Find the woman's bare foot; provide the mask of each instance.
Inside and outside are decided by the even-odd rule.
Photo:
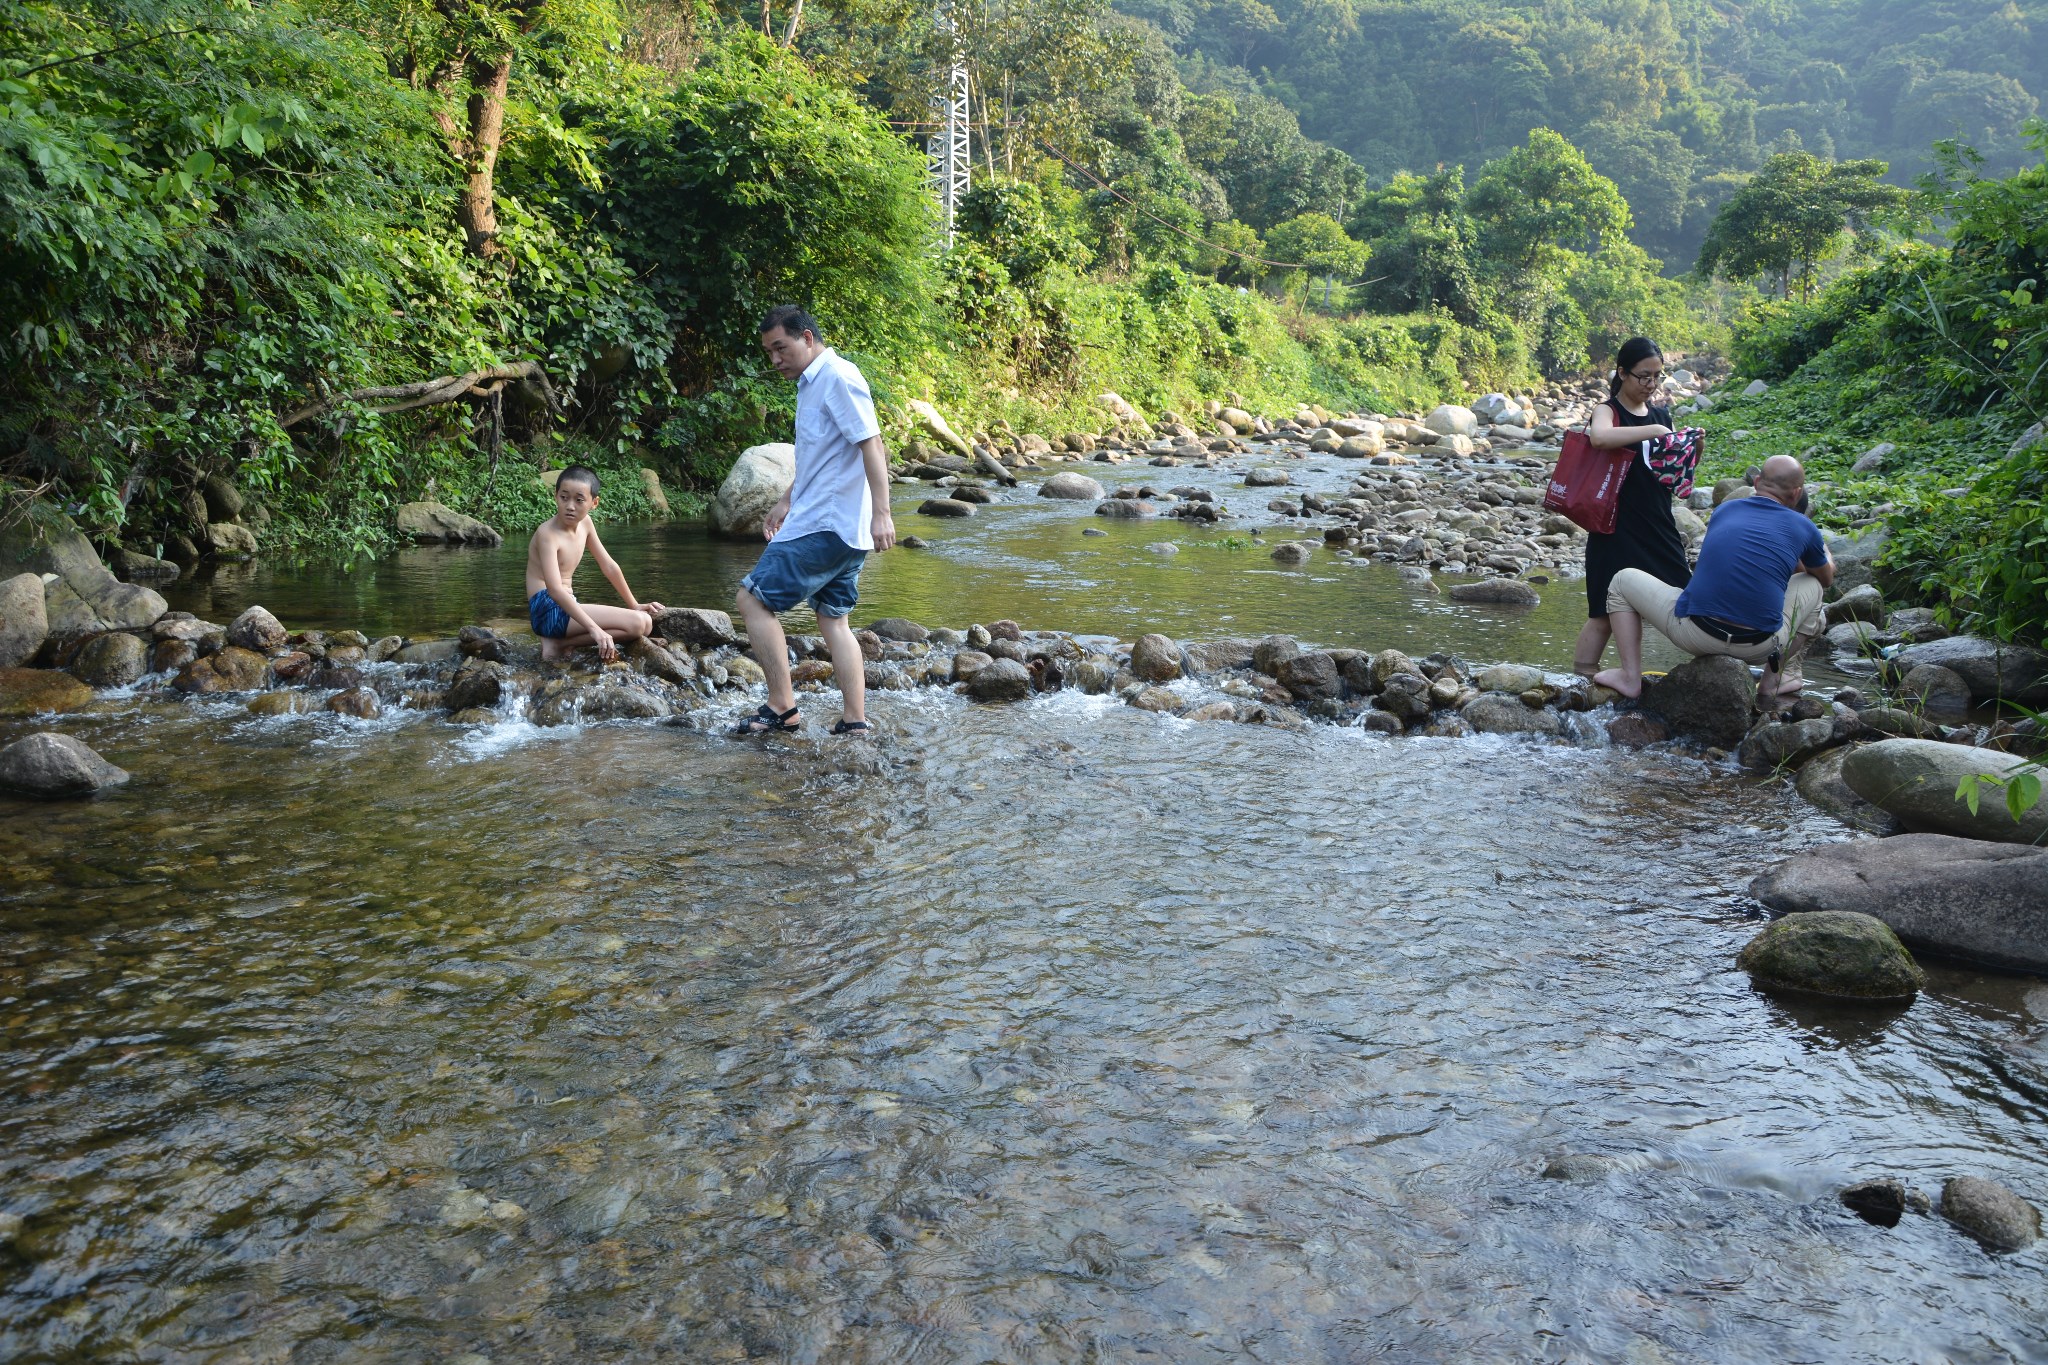
[[[1609,668],[1601,671],[1593,675],[1592,680],[1596,685],[1608,688],[1627,698],[1634,699],[1640,698],[1642,691],[1642,680],[1640,675],[1632,678],[1621,668]]]

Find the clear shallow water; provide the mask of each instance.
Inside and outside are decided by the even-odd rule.
[[[738,743],[667,725],[463,728],[401,711],[371,724],[116,696],[63,724],[136,777],[91,804],[0,803],[0,1218],[21,1222],[0,1256],[0,1360],[703,1360],[1005,1362],[1443,1359],[2048,1360],[2044,1249],[1994,1259],[1934,1218],[1874,1229],[1837,1204],[1842,1184],[1888,1173],[1930,1193],[1959,1173],[2048,1194],[2048,983],[1932,967],[1932,989],[1907,1011],[1855,1012],[1758,996],[1732,961],[1761,920],[1742,888],[1781,855],[1848,834],[1791,795],[1675,754],[1184,723],[1070,693],[992,709],[934,693],[874,696],[880,741]],[[1322,553],[1296,573],[1177,522],[1119,525],[1027,495],[964,524],[902,517],[933,549],[879,557],[866,584],[873,613],[1194,636],[1290,629],[1310,639],[1562,664],[1581,615],[1580,586],[1557,585],[1534,613],[1458,607]],[[436,631],[519,611],[519,550],[412,553],[358,575],[263,570],[180,586],[181,602],[218,620],[259,599],[294,625]],[[609,537],[648,596],[718,602],[756,553],[674,529],[621,528]],[[1167,485],[1196,470],[1114,472]]]
[[[877,747],[802,740],[759,747],[646,724],[482,738],[435,720],[237,719],[230,705],[91,715],[70,727],[137,777],[97,803],[0,809],[0,1208],[25,1220],[14,1252],[0,1251],[0,1358],[242,1360],[1343,1361],[1366,1359],[1995,1360],[2048,1358],[2042,1249],[1995,1260],[1933,1218],[1870,1228],[1834,1200],[1848,1180],[1890,1172],[1925,1190],[1960,1172],[2048,1189],[2048,985],[1943,969],[1912,1009],[1872,1016],[1758,996],[1731,962],[1758,924],[1741,888],[1770,859],[1843,833],[1776,786],[1739,783],[1680,756],[1181,723],[1071,694],[994,710],[935,695],[883,694]],[[1584,1181],[1541,1178],[1567,1152],[1607,1159]]]

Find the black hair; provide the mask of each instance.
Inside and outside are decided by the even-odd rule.
[[[802,308],[793,304],[783,304],[772,307],[762,319],[759,329],[760,333],[766,334],[779,329],[793,337],[801,337],[806,330],[822,341],[822,332],[816,320]]]
[[[1623,375],[1632,371],[1645,360],[1653,357],[1663,359],[1663,353],[1655,343],[1647,338],[1638,336],[1630,339],[1622,345],[1616,359],[1616,371],[1610,378],[1610,399],[1618,397]]]
[[[556,481],[557,487],[564,483],[580,483],[586,486],[594,499],[599,495],[600,483],[599,477],[593,469],[581,464],[573,464],[562,470]]]

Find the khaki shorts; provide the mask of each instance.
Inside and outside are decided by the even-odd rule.
[[[1683,590],[1665,583],[1644,571],[1624,568],[1613,577],[1608,597],[1607,610],[1635,612],[1684,652],[1695,656],[1724,655],[1752,663],[1762,663],[1774,652],[1795,654],[1820,632],[1826,619],[1822,603],[1823,589],[1818,580],[1805,573],[1794,574],[1787,586],[1779,631],[1767,640],[1742,645],[1722,640],[1697,627],[1689,618],[1676,616],[1676,604]]]

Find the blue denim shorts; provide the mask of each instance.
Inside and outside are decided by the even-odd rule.
[[[819,531],[789,540],[778,539],[770,542],[754,569],[742,581],[741,586],[774,612],[788,611],[808,599],[821,617],[846,617],[858,603],[858,576],[867,552],[850,547],[832,531]]]
[[[557,639],[565,637],[573,623],[569,615],[552,596],[550,592],[544,588],[529,599],[529,618],[532,628],[537,635]]]

